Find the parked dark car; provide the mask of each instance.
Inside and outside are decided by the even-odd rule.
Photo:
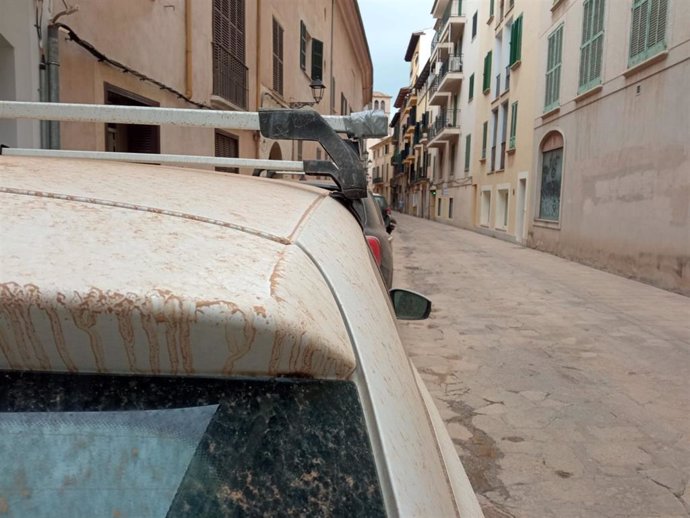
[[[395,229],[397,223],[395,219],[391,218],[392,210],[389,205],[386,199],[383,195],[379,194],[373,193],[374,198],[380,207],[382,216],[386,229],[389,234]]]

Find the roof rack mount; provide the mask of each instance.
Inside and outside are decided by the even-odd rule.
[[[97,159],[115,159],[129,161],[234,167],[250,167],[310,174],[331,176],[346,198],[355,199],[366,197],[366,176],[363,165],[355,149],[337,133],[344,133],[355,139],[383,137],[387,135],[387,119],[382,111],[357,112],[347,116],[323,116],[314,110],[273,109],[256,112],[242,112],[149,107],[55,103],[0,101],[0,119],[24,118],[42,120],[159,125],[168,124],[181,126],[260,131],[264,137],[274,139],[311,140],[320,142],[333,161],[308,160],[303,162],[205,157],[196,157],[185,155],[152,155],[68,151],[62,150],[4,150],[4,155],[27,156],[33,151],[33,156],[75,157]]]

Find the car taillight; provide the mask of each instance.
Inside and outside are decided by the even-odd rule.
[[[392,212],[392,209],[389,207],[388,206],[385,210],[387,215],[389,215],[390,216]]]
[[[381,264],[381,249],[380,242],[378,238],[374,236],[366,236],[366,240],[375,259],[377,265],[380,266]]]

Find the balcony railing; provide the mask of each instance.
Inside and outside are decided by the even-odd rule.
[[[441,80],[450,72],[462,72],[462,55],[452,55],[445,59],[442,63],[440,70],[439,77]]]
[[[428,80],[429,87],[428,92],[429,90],[429,97],[432,97],[438,89],[440,81],[440,78],[437,76],[430,76]]]
[[[219,44],[213,43],[213,94],[224,98],[239,107],[245,109],[247,108],[247,67],[238,59]]]
[[[437,136],[445,129],[450,128],[460,128],[460,110],[449,109],[441,112],[436,118],[433,124],[429,128],[429,140],[433,140]]]
[[[373,184],[379,184],[383,183],[383,177],[379,176],[377,176],[372,179]]]
[[[431,46],[433,52],[439,42],[441,36],[450,18],[454,16],[462,16],[462,0],[451,0],[446,8],[443,15],[440,19],[440,22],[433,38]]]

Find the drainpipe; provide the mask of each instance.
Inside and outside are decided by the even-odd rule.
[[[185,88],[185,95],[191,99],[193,94],[192,71],[192,16],[191,12],[192,0],[185,0]]]
[[[41,102],[48,102],[48,77],[46,67],[45,58],[42,58],[39,68],[39,82],[40,80],[39,98]],[[50,133],[49,128],[49,121],[41,120],[40,123],[40,144],[42,149],[49,149],[49,137]]]
[[[58,37],[59,33],[59,26],[52,24],[48,26],[47,64],[48,102],[59,102],[59,41]],[[48,125],[49,149],[60,149],[60,128],[59,121],[49,121]]]
[[[333,88],[334,67],[333,66],[333,48],[334,18],[335,0],[332,0],[331,11],[330,52],[330,75],[331,81],[327,88],[331,90],[330,95],[330,104],[328,109],[328,113],[333,114],[333,108],[335,105],[335,92]]]

